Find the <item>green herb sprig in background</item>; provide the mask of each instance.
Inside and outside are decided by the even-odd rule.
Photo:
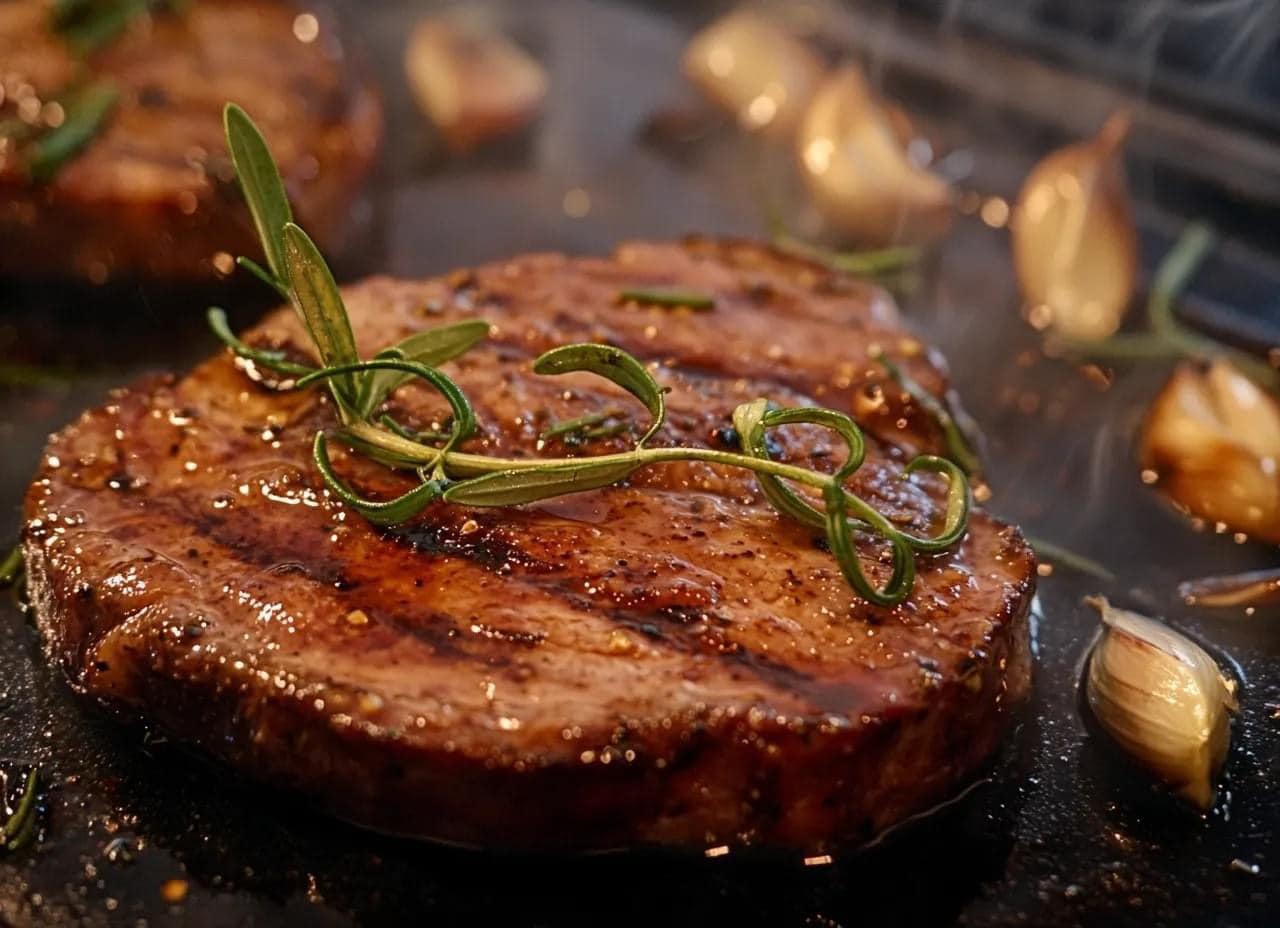
[[[26,776],[22,792],[15,807],[2,810],[10,812],[9,816],[0,827],[0,851],[10,853],[21,849],[35,839],[39,822],[38,797],[38,768],[32,767]],[[5,805],[4,797],[0,797],[0,806]]]

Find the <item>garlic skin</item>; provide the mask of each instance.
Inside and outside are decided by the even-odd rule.
[[[1176,503],[1193,514],[1269,542],[1280,543],[1280,400],[1264,391],[1226,359],[1216,359],[1206,369],[1190,364],[1179,365],[1154,402],[1144,425],[1141,446],[1142,466],[1155,473],[1157,485]]]
[[[687,77],[717,104],[734,115],[745,128],[784,135],[794,129],[826,70],[824,63],[805,43],[763,15],[744,9],[726,15],[700,31],[688,44],[682,60],[682,68]]]
[[[951,225],[954,195],[946,181],[909,161],[901,138],[902,130],[873,92],[857,67],[846,66],[833,73],[820,87],[806,111],[797,136],[800,169],[814,202],[827,222],[862,246],[882,246],[894,243],[923,244],[945,235]]]
[[[1090,656],[1086,687],[1088,703],[1099,724],[1130,756],[1190,802],[1207,811],[1215,800],[1213,781],[1225,761],[1230,741],[1230,714],[1238,710],[1233,688],[1213,660],[1202,648],[1168,626],[1138,614],[1111,606],[1104,597],[1093,597],[1085,600],[1100,612],[1105,627]]]
[[[520,131],[538,117],[547,93],[548,78],[541,64],[479,17],[460,11],[425,17],[414,28],[405,52],[404,65],[409,87],[422,110],[438,128],[447,147],[455,153],[464,153],[487,141]]]
[[[1267,569],[1232,575],[1206,577],[1185,581],[1178,585],[1178,593],[1188,605],[1215,607],[1257,606],[1280,603],[1280,569]]]
[[[1068,338],[1096,340],[1116,333],[1135,293],[1138,268],[1138,239],[1122,163],[1123,143],[1131,122],[1126,112],[1111,115],[1096,138],[1059,149],[1041,160],[1028,176],[1017,198],[1011,224],[1014,264],[1023,298],[1029,306],[1048,306],[1051,330]]]

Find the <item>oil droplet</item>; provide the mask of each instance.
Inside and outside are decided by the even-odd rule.
[[[984,201],[980,209],[979,214],[982,221],[991,228],[1003,228],[1007,223],[1009,218],[1010,210],[1008,202],[1000,197],[991,197]]]
[[[1027,309],[1026,314],[1027,320],[1032,327],[1039,331],[1047,329],[1053,323],[1053,314],[1052,307],[1047,304],[1042,303],[1031,306]]]
[[[571,218],[583,218],[589,214],[592,206],[591,197],[585,189],[576,186],[567,191],[564,195],[562,203],[562,208],[565,215]]]
[[[633,652],[636,647],[635,643],[624,631],[614,629],[609,636],[608,648],[609,652],[615,654],[624,654]]]
[[[319,22],[316,16],[310,13],[301,13],[294,19],[292,29],[294,35],[297,40],[305,44],[314,43],[320,32]]]

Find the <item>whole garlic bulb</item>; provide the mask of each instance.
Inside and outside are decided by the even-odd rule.
[[[1135,292],[1138,266],[1138,240],[1122,163],[1123,143],[1131,124],[1127,113],[1119,112],[1110,117],[1096,138],[1059,149],[1041,160],[1028,176],[1017,198],[1011,224],[1014,263],[1022,295],[1028,306],[1045,306],[1054,332],[1067,337],[1092,340],[1108,337],[1118,329]]]
[[[1141,454],[1143,467],[1154,473],[1158,487],[1178,504],[1194,514],[1270,542],[1280,542],[1280,400],[1260,388],[1227,359],[1214,360],[1206,369],[1186,363],[1177,368],[1151,407],[1142,435]]]
[[[1163,623],[1113,606],[1102,596],[1087,600],[1100,612],[1105,627],[1091,654],[1086,685],[1088,704],[1101,727],[1135,760],[1189,801],[1206,810],[1214,801],[1213,781],[1225,761],[1230,739],[1229,714],[1238,709],[1233,690],[1216,663],[1201,647]]]
[[[924,243],[944,235],[951,224],[954,194],[945,180],[913,164],[907,156],[898,128],[856,67],[846,66],[833,73],[821,86],[807,108],[798,133],[798,154],[803,177],[818,208],[827,221],[861,244]]]

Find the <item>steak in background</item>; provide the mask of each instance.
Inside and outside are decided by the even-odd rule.
[[[97,135],[46,184],[29,181],[19,146],[0,147],[0,274],[18,277],[74,276],[100,283],[111,277],[194,279],[230,272],[230,254],[260,254],[257,237],[237,186],[224,141],[221,112],[228,99],[242,104],[262,129],[280,166],[299,219],[325,247],[338,247],[354,198],[374,159],[382,127],[381,99],[350,60],[327,19],[311,42],[295,36],[293,22],[302,9],[276,0],[204,0],[186,5],[185,12],[144,16],[116,40],[81,62],[51,27],[50,4],[41,0],[0,2],[0,74],[8,102],[2,115],[10,117],[19,87],[29,84],[41,100],[50,100],[82,79],[109,81],[119,90],[119,100]]]

